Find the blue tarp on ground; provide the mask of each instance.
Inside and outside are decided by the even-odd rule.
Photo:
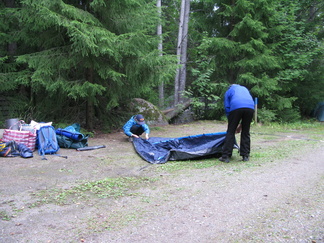
[[[148,140],[140,138],[133,138],[133,144],[136,151],[144,160],[153,164],[160,164],[165,163],[168,161],[193,159],[201,157],[205,157],[213,155],[216,157],[218,155],[220,156],[222,150],[222,146],[225,140],[226,132],[219,133],[213,133],[196,135],[176,138],[172,138],[152,137]],[[238,148],[236,143],[234,147]]]

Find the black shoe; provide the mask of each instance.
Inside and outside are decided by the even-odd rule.
[[[229,163],[230,161],[231,160],[227,157],[223,157],[223,156],[219,158],[219,161],[226,162],[224,163]]]
[[[242,161],[249,161],[249,156],[241,156],[243,157]]]

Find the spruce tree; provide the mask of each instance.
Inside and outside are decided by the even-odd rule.
[[[214,70],[209,78],[211,87],[216,87],[215,92],[220,96],[230,84],[235,83],[242,84],[250,88],[253,95],[259,98],[259,106],[271,113],[278,120],[285,121],[299,118],[300,106],[311,106],[308,101],[320,95],[321,91],[315,83],[317,77],[317,83],[322,83],[321,72],[321,58],[323,54],[319,37],[321,32],[315,34],[315,25],[319,31],[323,27],[315,24],[321,15],[323,6],[317,1],[302,0],[293,2],[286,0],[281,1],[257,0],[253,1],[249,0],[231,1],[226,0],[212,1],[198,1],[193,7],[193,21],[202,34],[202,41],[198,49],[201,57],[205,57],[204,62],[210,63],[201,70],[201,65],[195,65],[204,77],[210,70]],[[308,95],[302,95],[303,90],[308,90]],[[312,18],[313,24],[308,22]],[[221,105],[217,107],[221,110]],[[313,13],[309,15],[305,13]]]
[[[95,117],[100,118],[100,114],[109,113],[128,99],[150,92],[153,85],[156,85],[159,76],[172,70],[171,65],[173,60],[168,56],[159,57],[157,47],[158,39],[155,32],[158,21],[158,16],[155,5],[151,1],[139,0],[134,1],[128,0],[98,1],[22,0],[20,8],[15,9],[11,18],[19,22],[19,26],[12,33],[21,48],[15,62],[21,66],[14,72],[16,76],[14,82],[31,88],[31,98],[36,110],[47,114],[53,119],[58,119],[65,115],[74,115],[69,108],[79,106],[83,112],[77,114],[76,119],[82,119],[82,113],[86,112],[87,127],[93,129]]]
[[[216,84],[215,89],[216,95],[221,96],[230,84],[237,83],[244,85],[252,91],[253,95],[265,100],[278,89],[277,81],[275,78],[275,72],[280,67],[278,57],[275,56],[271,48],[267,43],[270,32],[274,28],[272,16],[275,8],[273,1],[261,0],[252,1],[248,0],[233,1],[225,0],[217,1],[205,1],[198,6],[205,11],[198,11],[192,16],[202,21],[205,15],[205,24],[199,23],[198,27],[206,34],[202,35],[203,39],[199,47],[200,55],[206,57],[210,65],[206,68],[206,72],[211,69],[210,82]],[[222,106],[219,102],[218,110],[222,110]]]

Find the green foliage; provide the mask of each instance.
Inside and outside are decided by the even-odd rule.
[[[6,212],[7,211],[0,211],[0,219],[4,221],[10,221],[12,218],[13,217]]]
[[[297,131],[305,133],[305,132],[312,136],[316,134],[316,135],[320,134],[323,130],[323,128],[322,124],[313,120],[299,120],[299,121],[291,123],[287,122],[289,123],[272,122],[268,124],[265,124],[261,126],[257,126],[253,127],[254,132],[259,133],[271,134],[275,134],[275,132],[285,132],[293,130],[295,132]],[[310,130],[313,134],[309,133]]]
[[[194,113],[197,119],[209,119],[213,118],[213,115],[216,109],[222,109],[219,104],[220,97],[217,94],[216,96],[219,84],[210,82],[210,77],[212,70],[208,70],[204,73],[200,73],[200,71],[196,69],[192,69],[193,77],[196,77],[196,80],[193,81],[190,86],[186,92],[186,96],[191,99],[191,103],[193,108]]]
[[[216,80],[223,89],[218,91],[219,96],[224,92],[228,84],[237,83],[247,86],[251,91],[253,96],[259,97],[260,100],[265,100],[280,89],[278,82],[273,76],[273,72],[280,67],[279,59],[274,54],[267,42],[270,34],[269,24],[272,23],[271,13],[274,9],[274,5],[267,1],[238,1],[233,5],[227,1],[219,1],[214,8],[210,13],[212,17],[218,21],[228,22],[226,24],[217,26],[217,35],[213,32],[209,31],[208,28],[216,29],[214,26],[206,25],[206,30],[209,35],[203,39],[199,48],[205,51],[205,55],[212,59],[209,63],[209,69],[213,71],[211,75],[211,80]]]
[[[295,108],[296,109],[283,109],[282,112],[277,115],[280,122],[287,123],[293,123],[299,121],[301,118],[299,110]]]
[[[133,97],[140,97],[158,104],[158,85],[163,82],[165,86],[165,97],[172,97],[174,92],[173,83],[176,67],[177,59],[174,55],[176,46],[180,1],[163,1],[162,11],[163,19],[159,17],[155,1],[139,0],[101,0],[89,1],[59,0],[17,0],[14,7],[5,6],[6,0],[0,3],[0,94],[7,101],[13,96],[15,100],[12,114],[29,119],[46,121],[58,119],[68,123],[77,121],[83,124],[91,120],[98,125],[105,123],[113,125],[115,120],[110,121],[112,116],[121,118],[125,115],[122,109]],[[283,121],[309,115],[317,102],[323,100],[324,71],[323,24],[324,6],[322,1],[256,0],[206,0],[191,2],[187,71],[187,95],[191,98],[196,115],[200,118],[219,118],[222,114],[222,95],[229,84],[238,83],[248,87],[254,97],[259,97],[260,108],[274,113],[273,117],[265,112],[265,120],[277,119]],[[159,39],[156,35],[156,26],[161,21],[163,25],[163,57],[157,49]]]
[[[88,181],[70,188],[71,189],[54,189],[44,190],[40,191],[36,194],[37,200],[34,204],[29,205],[30,208],[47,204],[52,204],[63,205],[71,203],[79,200],[86,201],[90,196],[94,196],[98,198],[116,198],[124,196],[131,195],[132,189],[145,185],[145,184],[153,182],[157,180],[153,178],[138,178],[125,177],[121,178],[105,178],[101,180],[95,181]]]
[[[276,121],[282,124],[297,124],[300,120],[301,122],[301,116],[299,110],[295,108],[284,109],[279,112],[275,110],[268,110],[264,108],[262,108],[257,110],[257,116],[258,122],[259,122],[266,125],[274,124]]]
[[[223,91],[218,91],[217,95],[222,94],[228,84],[237,83],[247,86],[254,97],[258,97],[260,102],[260,108],[264,108],[264,115],[261,111],[262,119],[267,122],[277,119],[282,121],[299,119],[301,113],[309,113],[316,103],[323,98],[323,89],[318,88],[324,81],[322,60],[324,52],[323,46],[319,40],[320,35],[316,34],[315,30],[323,32],[322,26],[317,26],[318,21],[323,12],[323,5],[316,1],[309,3],[302,1],[279,1],[260,0],[252,1],[248,0],[238,1],[219,0],[219,1],[205,1],[191,5],[200,10],[192,14],[194,20],[199,20],[199,24],[194,23],[203,35],[198,43],[200,51],[204,50],[204,55],[197,54],[198,63],[206,57],[210,59],[208,70],[212,70],[209,80],[209,85],[215,81],[224,87]],[[313,24],[310,24],[308,13],[305,9],[314,10],[317,14],[312,15]],[[206,68],[198,65],[196,69],[203,73]],[[300,107],[300,109],[293,109],[293,107]]]
[[[264,124],[268,124],[271,123],[271,122],[276,120],[276,115],[273,111],[265,109],[266,108],[262,108],[257,110],[257,116],[258,122],[260,122]]]
[[[35,119],[57,119],[57,113],[61,113],[63,107],[68,110],[65,116],[73,120],[72,114],[76,113],[80,123],[98,118],[101,114],[89,113],[91,109],[102,110],[101,115],[109,112],[134,97],[140,97],[152,91],[152,87],[156,86],[160,81],[174,73],[176,58],[168,55],[159,56],[157,49],[158,37],[154,35],[158,18],[155,4],[144,0],[104,1],[81,1],[78,5],[73,1],[60,1],[22,0],[20,8],[10,9],[11,15],[7,14],[8,9],[4,8],[2,13],[8,17],[8,22],[20,23],[11,29],[5,29],[5,25],[0,27],[8,37],[1,42],[15,41],[19,47],[15,50],[17,58],[7,63],[9,59],[4,57],[0,61],[0,84],[5,84],[0,88],[0,93],[9,90],[14,90],[24,84],[24,89],[32,89],[25,97],[29,100],[28,105],[35,107],[33,115]],[[83,107],[73,107],[80,103]],[[12,35],[15,39],[8,39]],[[43,104],[44,99],[47,104]]]

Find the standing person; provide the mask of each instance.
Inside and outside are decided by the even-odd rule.
[[[240,149],[240,153],[243,161],[248,161],[250,154],[250,127],[252,120],[254,112],[254,101],[249,91],[246,87],[236,84],[232,84],[226,92],[224,98],[224,106],[226,115],[228,119],[228,126],[222,153],[222,157],[219,158],[220,161],[228,163],[232,154],[235,141],[235,133],[241,132]]]
[[[131,117],[129,121],[123,126],[124,133],[132,140],[132,137],[139,138],[139,136],[143,134],[144,132],[146,133],[145,138],[149,140],[149,136],[150,130],[147,124],[145,124],[145,120],[143,115],[139,114]]]

